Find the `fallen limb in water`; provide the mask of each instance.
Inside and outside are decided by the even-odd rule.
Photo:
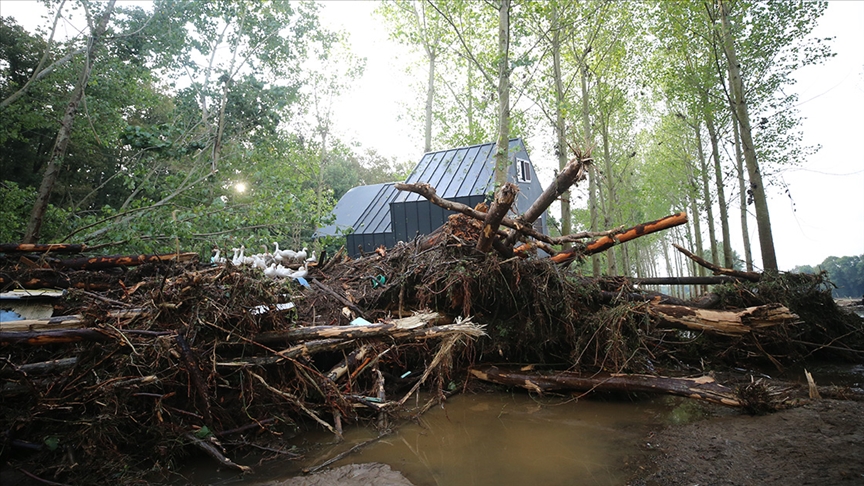
[[[538,393],[567,390],[592,391],[611,391],[663,393],[699,399],[729,406],[740,407],[741,403],[732,389],[719,384],[711,377],[705,376],[694,378],[680,378],[634,374],[613,374],[605,373],[583,376],[578,373],[564,371],[543,373],[539,372],[507,371],[494,366],[483,366],[469,370],[472,375],[482,380],[504,385],[521,387]]]

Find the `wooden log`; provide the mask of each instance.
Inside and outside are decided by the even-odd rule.
[[[393,333],[398,330],[408,330],[422,327],[440,318],[440,313],[423,313],[389,322],[341,326],[316,326],[300,327],[284,331],[263,333],[256,336],[253,341],[263,344],[271,344],[294,341],[333,339],[352,339],[376,337]]]
[[[80,253],[86,250],[87,246],[83,244],[18,244],[2,243],[0,246],[0,253],[46,253],[50,252],[55,253]]]
[[[183,335],[175,335],[175,340],[178,345],[183,362],[193,386],[202,402],[204,414],[205,423],[211,424],[212,420],[209,392],[205,381],[201,374],[201,370],[199,366],[197,358]]]
[[[90,270],[116,267],[135,266],[147,263],[153,263],[173,261],[174,262],[187,262],[196,260],[199,254],[192,252],[186,253],[179,253],[148,255],[144,254],[140,255],[126,256],[122,255],[98,257],[80,258],[64,260],[59,261],[58,265],[67,269],[85,269]]]
[[[424,183],[414,183],[410,184],[400,183],[396,183],[394,187],[399,190],[413,192],[421,195],[431,202],[445,209],[461,213],[481,221],[485,220],[486,213],[478,211],[466,205],[444,199],[437,195],[435,189],[428,184]],[[553,244],[550,237],[534,230],[530,225],[524,225],[506,217],[501,220],[501,224],[510,228],[517,229],[524,234],[549,244]]]
[[[528,234],[525,230],[530,227],[548,208],[554,202],[575,183],[585,179],[587,167],[594,161],[590,158],[582,158],[577,156],[569,161],[567,165],[529,208],[526,212],[515,220],[516,226],[509,226],[515,230],[509,233],[504,246],[512,246],[518,238],[518,232]],[[540,240],[550,244],[556,244],[550,241]]]
[[[102,342],[109,341],[113,339],[111,335],[101,329],[91,328],[84,328],[80,329],[70,329],[39,331],[13,332],[0,331],[0,344],[25,344],[36,346],[70,343],[85,341]]]
[[[38,375],[52,373],[56,371],[64,370],[72,367],[78,362],[78,358],[72,357],[32,363],[28,363],[17,366],[0,368],[0,376],[7,377],[13,376],[17,373],[28,375]]]
[[[385,323],[377,323],[379,324],[336,326],[318,326],[300,327],[284,331],[272,332],[259,334],[254,338],[255,342],[267,345],[295,341],[301,341],[327,339],[351,339],[376,337],[387,334],[396,329],[396,325]]]
[[[38,331],[81,328],[86,326],[88,322],[83,315],[75,314],[76,315],[57,316],[46,319],[29,319],[13,321],[6,321],[0,322],[0,331],[9,332],[34,331]],[[114,319],[134,318],[142,315],[148,312],[144,309],[125,309],[123,310],[113,311],[108,313],[108,317]]]
[[[683,306],[658,304],[648,306],[648,311],[651,316],[659,320],[661,324],[669,326],[673,328],[698,331],[727,336],[739,336],[750,333],[755,330],[785,324],[793,324],[799,322],[799,317],[787,308],[779,304],[772,304],[736,310],[717,310],[701,309]]]
[[[12,285],[26,289],[37,289],[46,288],[65,289],[72,288],[96,291],[106,291],[116,288],[119,277],[102,275],[99,276],[99,281],[93,281],[88,277],[60,275],[58,274],[48,274],[37,276],[28,276],[24,278],[16,278],[9,274],[0,274],[0,288],[6,288]]]
[[[679,251],[698,264],[713,271],[714,275],[725,275],[748,280],[752,282],[757,282],[761,280],[762,274],[755,272],[748,272],[725,268],[719,266],[707,261],[678,245],[673,243],[673,246]]]
[[[502,219],[506,216],[512,205],[519,191],[518,185],[508,182],[499,188],[486,216],[477,245],[477,249],[482,252],[488,252],[491,248]]]
[[[736,282],[740,280],[737,278],[722,276],[707,276],[705,277],[654,277],[632,278],[627,279],[632,283],[640,285],[717,285]]]
[[[233,361],[221,362],[215,364],[220,367],[242,367],[272,365],[302,356],[310,356],[316,353],[328,351],[338,351],[349,347],[356,346],[356,340],[330,339],[308,341],[277,352],[272,356],[242,358]],[[476,337],[485,335],[484,326],[475,324],[466,319],[462,322],[446,325],[415,329],[397,329],[386,335],[389,339],[404,340],[420,340],[438,338],[459,334],[467,336]]]
[[[345,376],[350,368],[355,366],[365,358],[367,353],[372,349],[370,345],[362,345],[349,354],[329,371],[324,375],[331,381],[336,382],[344,376]]]
[[[680,212],[654,221],[643,223],[620,232],[602,237],[586,244],[583,250],[575,248],[559,253],[551,257],[554,262],[568,264],[574,260],[577,255],[590,255],[604,251],[613,246],[648,234],[667,229],[683,224],[687,223],[687,214]]]
[[[482,380],[504,385],[521,387],[537,393],[564,390],[597,391],[612,391],[662,393],[694,398],[729,406],[740,407],[741,403],[732,389],[719,384],[709,375],[696,378],[680,378],[634,374],[616,374],[602,373],[583,376],[578,373],[564,371],[543,373],[539,372],[530,373],[502,370],[494,366],[483,366],[469,370],[472,375]]]

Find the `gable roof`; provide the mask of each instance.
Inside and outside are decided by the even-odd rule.
[[[436,189],[437,194],[446,199],[453,199],[488,194],[494,187],[494,172],[495,142],[426,153],[405,181],[407,183],[427,183]],[[401,192],[393,202],[395,203],[425,200],[421,195],[410,192]],[[524,150],[521,139],[517,138],[509,140],[509,155]]]
[[[386,226],[390,225],[388,201],[380,203],[380,194],[389,188],[389,192],[395,193],[394,183],[382,183],[355,187],[346,192],[340,199],[332,211],[335,221],[329,225],[321,228],[316,232],[318,236],[334,236],[338,234],[343,234],[351,228],[355,230],[359,229],[359,223],[361,219],[368,224],[372,222],[369,217],[376,207],[382,207],[386,209]],[[380,225],[383,221],[379,218],[375,223]]]

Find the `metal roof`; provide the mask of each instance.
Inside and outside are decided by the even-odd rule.
[[[394,183],[381,184],[380,190],[374,196],[366,206],[362,206],[361,209],[366,209],[354,225],[354,234],[383,233],[392,231],[391,224],[390,203],[399,191],[395,190]]]
[[[442,198],[451,199],[487,194],[494,189],[495,142],[477,145],[426,153],[407,179],[405,183],[429,183]],[[409,192],[402,192],[392,201],[396,203],[426,200],[421,195]],[[509,140],[509,150],[510,154],[524,150],[521,139],[517,138]]]
[[[391,192],[396,192],[393,188],[393,183],[382,183],[355,187],[346,192],[337,203],[332,212],[336,220],[331,224],[321,228],[316,232],[318,236],[333,236],[344,233],[352,228],[356,231],[358,227],[358,221],[366,216],[367,209],[371,209],[371,203],[377,200],[382,190],[389,188]],[[389,213],[387,224],[389,226]]]

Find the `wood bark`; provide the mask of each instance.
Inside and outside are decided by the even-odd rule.
[[[617,244],[632,240],[641,236],[663,230],[683,224],[687,222],[687,217],[686,213],[681,212],[654,221],[643,223],[612,235],[602,237],[586,244],[585,248],[580,253],[588,255],[601,252]],[[561,252],[551,257],[552,261],[559,263],[569,263],[573,261],[577,255],[577,249]]]
[[[695,132],[697,151],[701,170],[699,172],[702,182],[701,186],[703,201],[703,209],[707,217],[707,223],[709,235],[709,246],[712,262],[719,263],[713,206],[711,199],[707,162],[705,157],[701,131],[701,122],[693,126]]]
[[[492,247],[492,243],[495,238],[502,219],[506,216],[511,207],[514,202],[519,190],[518,186],[512,182],[508,182],[496,191],[495,197],[486,215],[481,233],[477,243],[477,249],[482,252],[488,252]]]
[[[22,279],[14,278],[7,274],[0,274],[0,288],[5,288],[12,285],[26,289],[36,289],[49,288],[64,289],[73,288],[100,291],[106,291],[116,287],[119,280],[119,276],[114,276],[108,277],[104,275],[100,275],[100,280],[110,279],[110,282],[92,282],[89,277],[63,275],[54,273],[37,276],[33,276]]]
[[[565,372],[531,373],[503,370],[493,366],[483,366],[469,370],[472,375],[482,380],[504,385],[521,387],[537,393],[565,390],[663,393],[699,399],[728,406],[738,407],[742,405],[732,389],[719,384],[709,375],[696,378],[680,378],[635,374],[616,374],[602,373],[584,376],[574,372]]]
[[[205,423],[210,424],[212,419],[210,404],[210,399],[207,385],[204,379],[201,375],[201,370],[196,356],[188,344],[184,336],[178,334],[174,337],[180,351],[180,354],[192,384],[202,402]]]
[[[672,244],[676,249],[698,264],[713,271],[715,275],[722,275],[735,277],[748,280],[754,282],[760,281],[762,276],[760,273],[752,272],[745,272],[727,268],[720,267],[704,260],[704,259],[694,254],[682,247],[676,244]]]
[[[648,311],[651,316],[659,320],[661,324],[678,329],[698,331],[727,336],[740,336],[750,333],[754,330],[785,324],[793,324],[799,322],[799,317],[787,308],[779,304],[772,304],[727,311],[702,309],[673,305],[652,304],[648,307]]]
[[[355,367],[357,363],[362,362],[372,348],[370,345],[363,345],[350,353],[327,373],[324,375],[331,381],[336,382],[348,373],[348,371],[351,367]]]

